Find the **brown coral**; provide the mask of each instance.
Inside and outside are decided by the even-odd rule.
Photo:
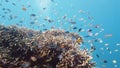
[[[91,57],[87,51],[85,50],[80,49],[80,45],[82,42],[83,41],[79,35],[74,33],[65,33],[65,31],[63,30],[49,30],[45,32],[42,33],[37,31],[14,27],[8,27],[0,26],[0,67],[7,68],[27,68],[92,68],[93,64],[93,63],[90,62],[91,58]],[[81,40],[76,40],[79,38]]]

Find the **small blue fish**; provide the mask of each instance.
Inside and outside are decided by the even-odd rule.
[[[35,14],[31,14],[29,15],[35,17],[37,15]]]
[[[77,27],[73,27],[73,29],[77,29]]]

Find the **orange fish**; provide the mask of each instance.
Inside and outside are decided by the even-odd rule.
[[[77,38],[76,41],[78,43],[82,42],[82,38]]]
[[[113,36],[112,34],[103,35],[105,36],[103,37],[107,38]]]
[[[24,11],[28,10],[24,7],[21,9]]]

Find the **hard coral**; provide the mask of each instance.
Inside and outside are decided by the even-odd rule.
[[[25,29],[23,31],[23,28],[19,28],[12,26],[8,27],[0,26],[0,67],[5,68],[25,68],[92,68],[94,64],[90,62],[91,58],[91,57],[87,51],[85,50],[80,49],[79,43],[82,43],[83,40],[77,40],[79,37],[79,39],[81,38],[78,34],[72,33],[65,33],[65,31],[63,30],[49,30],[45,32],[41,33],[37,31]]]

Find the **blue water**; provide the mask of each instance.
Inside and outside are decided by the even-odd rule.
[[[88,29],[92,29],[94,34],[95,33],[98,32],[102,29],[104,29],[105,30],[98,35],[93,38],[99,38],[103,40],[103,43],[101,43],[93,42],[94,46],[95,44],[96,50],[92,53],[93,57],[93,61],[97,63],[95,68],[120,68],[120,45],[120,33],[119,29],[120,21],[120,0],[79,0],[0,0],[0,24],[8,26],[9,25],[16,25],[20,27],[25,27],[31,29],[44,31],[44,29],[50,29],[51,27],[57,29],[61,29],[68,30],[71,32],[76,32],[78,33],[84,37],[87,33],[85,32],[77,32],[77,29],[71,29],[70,27],[74,26],[78,28],[82,28],[86,30]],[[68,17],[67,18],[67,20],[71,19],[76,22],[77,22],[76,24],[72,24],[67,21],[63,19],[60,19],[64,16]],[[96,29],[89,26],[89,23],[93,23],[95,25],[100,25],[100,28]],[[90,44],[86,42],[86,43],[83,44],[83,47],[87,47],[89,49],[90,45],[89,47]],[[46,19],[54,20],[54,22],[50,22],[43,20]],[[110,35],[108,34],[112,34],[113,35],[105,39],[105,35]],[[92,38],[85,38],[85,41],[92,40]],[[80,18],[84,18],[84,20],[82,21],[77,20]],[[105,44],[110,44],[107,46],[103,45]],[[93,19],[88,19],[88,17],[90,17]],[[33,16],[29,16],[32,14],[34,14]],[[95,56],[98,55],[99,55],[99,57]],[[103,62],[106,61],[108,62]],[[114,62],[115,61],[117,62]]]

